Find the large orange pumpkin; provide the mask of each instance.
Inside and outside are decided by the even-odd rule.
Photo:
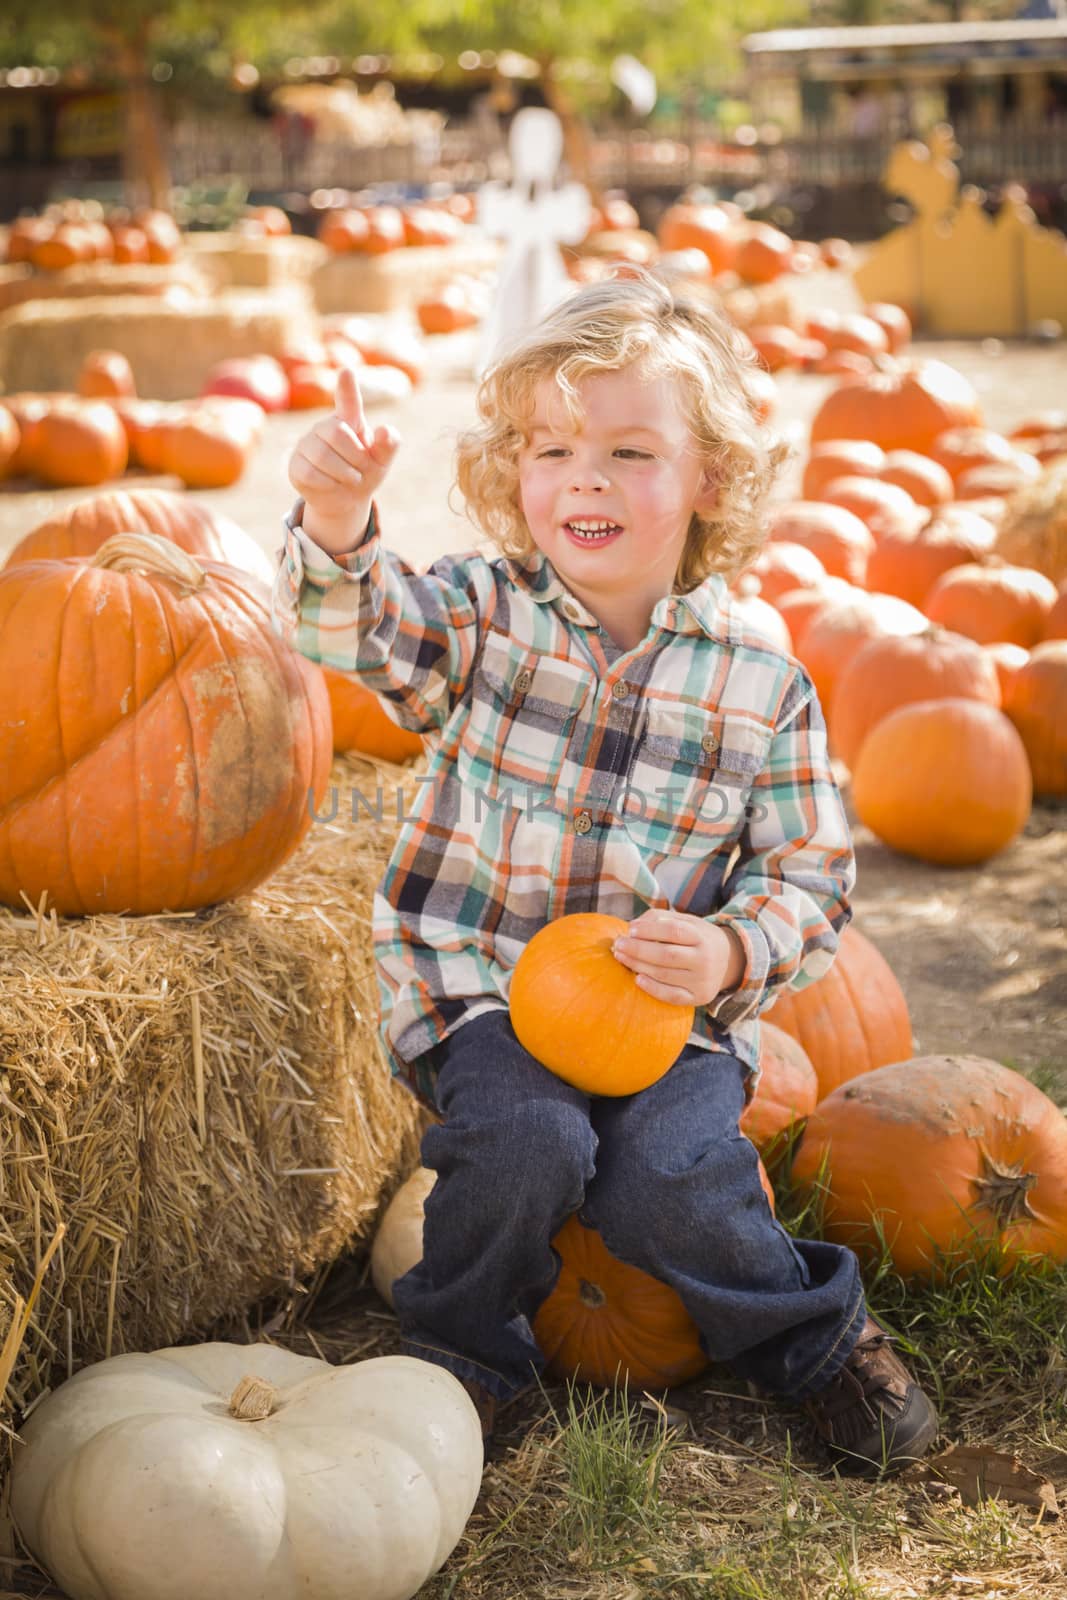
[[[543,1066],[588,1094],[627,1095],[649,1086],[663,1076],[675,1062],[693,1028],[694,1008],[663,1001],[638,988],[635,975],[612,954],[613,940],[626,934],[628,925],[623,919],[599,913],[576,913],[559,918],[537,931],[525,947],[510,977],[510,1015],[518,1040]]]
[[[863,645],[839,675],[834,694],[830,729],[832,750],[853,770],[865,738],[874,726],[898,707],[915,701],[948,698],[974,699],[998,707],[1002,701],[996,666],[979,645],[965,638],[932,626],[919,635],[878,637]]]
[[[330,668],[323,668],[332,713],[334,750],[340,752],[351,750],[397,763],[403,762],[423,749],[422,736],[395,723],[384,709],[380,698],[358,681]]]
[[[792,262],[793,248],[791,239],[780,230],[768,224],[756,222],[749,225],[737,248],[733,265],[744,282],[755,284],[769,284],[789,271]]]
[[[1047,616],[1056,600],[1056,588],[1050,580],[1034,569],[1005,565],[968,564],[954,567],[940,578],[927,595],[924,606],[927,616],[944,627],[967,636],[980,643],[1011,642],[1030,648],[1041,639]]]
[[[780,991],[770,1014],[775,1024],[800,1042],[811,1061],[819,1081],[820,1096],[825,1096],[840,1084],[883,1065],[908,1058],[912,1053],[912,1029],[905,995],[883,954],[851,924],[842,935],[834,963],[825,975],[800,990]]]
[[[1009,678],[1003,708],[1021,736],[1030,764],[1035,793],[1044,798],[1067,800],[1067,644],[1066,640],[1041,642],[1031,652],[1028,661]]]
[[[815,1107],[819,1094],[819,1082],[814,1068],[802,1045],[782,1028],[761,1020],[759,1063],[760,1071],[754,1096],[746,1106],[740,1120],[740,1129],[764,1156],[791,1127],[802,1122]]]
[[[878,1258],[878,1229],[883,1232],[896,1270],[904,1276],[930,1276],[939,1255],[981,1254],[998,1245],[1007,1264],[1028,1256],[1067,1260],[1067,1121],[1057,1106],[1026,1078],[994,1061],[970,1056],[929,1056],[885,1066],[848,1083],[822,1101],[809,1118],[794,1159],[793,1179],[801,1191],[813,1191],[825,1162],[825,1231],[829,1238]]]
[[[789,628],[795,654],[800,651],[806,631],[819,616],[832,605],[849,600],[865,592],[837,577],[826,577],[821,585],[788,590],[776,598],[774,603]]]
[[[906,449],[929,455],[934,439],[951,427],[980,424],[982,415],[976,393],[967,378],[943,362],[930,360],[903,366],[898,372],[877,372],[851,381],[830,392],[816,414],[811,429],[811,441],[848,438],[874,440],[886,450]]]
[[[5,685],[5,715],[0,724],[0,901],[20,908],[45,896],[60,914],[179,911],[201,907],[246,892],[268,877],[301,842],[327,781],[332,754],[328,698],[320,671],[279,640],[271,629],[268,592],[246,573],[212,561],[198,563],[167,540],[151,535],[119,534],[88,560],[23,562],[0,573],[0,665]]]
[[[184,494],[165,490],[105,490],[67,507],[32,530],[10,551],[6,566],[27,561],[90,557],[115,534],[139,531],[164,537],[191,555],[239,567],[269,584],[274,574],[273,564],[251,537],[232,520]]]
[[[853,801],[860,820],[890,848],[933,864],[960,866],[980,864],[1007,846],[1023,828],[1031,811],[1032,783],[1025,747],[1012,723],[996,707],[972,699],[948,698],[906,704],[882,719],[865,737],[853,773]]]

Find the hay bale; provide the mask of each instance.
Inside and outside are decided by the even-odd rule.
[[[493,240],[477,238],[448,245],[403,248],[377,256],[357,254],[332,255],[312,276],[310,285],[317,308],[323,313],[356,312],[382,312],[411,307],[440,288],[459,273],[476,273],[498,266],[501,246]]]
[[[329,256],[326,248],[319,240],[297,235],[256,238],[225,231],[186,234],[184,244],[190,258],[220,287],[280,287],[305,283]]]
[[[207,294],[211,287],[209,279],[191,262],[178,262],[171,264],[124,264],[100,263],[82,264],[58,272],[40,273],[24,262],[0,266],[0,313],[29,300],[81,298],[88,296],[108,296],[133,294],[159,296],[176,287],[184,288],[197,297]]]
[[[370,927],[372,897],[399,831],[398,783],[409,812],[424,759],[405,769],[349,757],[333,768],[341,803],[337,822],[316,824],[294,858],[254,895],[199,913],[136,918],[109,915],[76,920],[0,912],[0,1138],[5,1156],[0,1171],[0,1347],[11,1332],[50,1244],[65,1230],[46,1271],[10,1376],[0,1422],[83,1363],[121,1352],[165,1346],[294,1284],[369,1235],[381,1202],[414,1163],[422,1115],[410,1094],[390,1078],[380,1050]],[[350,819],[354,791],[372,803],[382,784],[384,821]]]
[[[29,303],[0,315],[0,380],[8,391],[74,389],[83,360],[90,351],[103,348],[120,351],[129,359],[140,396],[173,401],[198,395],[211,367],[225,357],[282,352],[294,337],[313,337],[316,323],[307,298],[296,291],[229,290],[201,303],[175,304],[140,295]]]

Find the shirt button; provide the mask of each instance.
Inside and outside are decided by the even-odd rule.
[[[589,832],[592,826],[592,818],[590,812],[583,810],[576,814],[573,820],[573,829],[578,834],[583,835]]]
[[[612,687],[612,693],[615,698],[619,700],[625,699],[629,693],[629,684],[623,680],[616,680]]]
[[[525,694],[529,689],[533,681],[533,674],[528,670],[522,670],[517,675],[514,682],[514,688],[520,694]]]
[[[562,608],[566,616],[573,620],[577,618],[579,613],[578,608],[574,603],[568,600],[563,602]]]
[[[701,746],[704,751],[709,754],[715,754],[718,750],[720,746],[720,742],[715,734],[710,732],[703,735],[701,742]]]

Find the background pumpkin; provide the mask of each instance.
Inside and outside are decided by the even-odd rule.
[[[846,1081],[888,1063],[904,1060],[912,1055],[912,1028],[905,995],[883,954],[851,923],[842,935],[833,965],[826,974],[799,990],[779,991],[772,1009],[765,1015],[802,1045],[818,1076],[820,1099]]]
[[[905,703],[942,698],[970,698],[1000,707],[1000,685],[995,666],[979,645],[961,636],[931,626],[919,635],[872,638],[847,663],[837,680],[830,723],[831,748],[853,770],[865,737],[879,721]]]
[[[978,425],[981,421],[980,405],[973,387],[963,375],[941,361],[929,360],[908,365],[895,372],[875,372],[830,392],[812,421],[811,442],[832,439],[855,438],[875,441],[885,450],[905,449],[928,455],[936,437],[951,427]]]
[[[1004,699],[1004,709],[1021,737],[1030,765],[1035,793],[1047,799],[1067,800],[1067,640],[1045,642],[1036,646],[1024,663],[1009,678]]]
[[[231,566],[194,560],[158,536],[116,535],[90,561],[23,562],[0,573],[0,666],[7,686],[4,724],[0,725],[0,901],[22,909],[24,892],[35,905],[45,892],[59,913],[176,911],[201,907],[247,891],[271,874],[297,846],[311,822],[308,795],[322,799],[332,756],[328,698],[320,670],[290,649],[271,630],[267,590]]]
[[[1040,640],[1047,616],[1056,600],[1055,586],[1036,570],[1003,564],[983,565],[971,564],[952,568],[941,577],[927,595],[924,606],[927,616],[947,629],[967,636],[980,643],[1011,642],[1029,648]]]
[[[334,751],[354,750],[399,764],[423,750],[422,736],[395,723],[385,710],[379,697],[359,682],[331,668],[322,668],[329,696],[332,716]]]
[[[808,1120],[795,1155],[792,1180],[804,1192],[812,1191],[826,1163],[826,1237],[877,1256],[876,1221],[882,1224],[896,1270],[903,1275],[929,1275],[937,1252],[980,1251],[995,1242],[1009,1261],[1034,1253],[1059,1262],[1067,1258],[1067,1121],[1060,1110],[1027,1079],[996,1062],[976,1057],[930,1056],[885,1066],[844,1085],[820,1102]]]
[[[769,507],[767,515],[769,540],[782,540],[801,545],[814,553],[822,563],[826,573],[862,587],[866,579],[867,565],[874,546],[874,539],[862,520],[846,508],[827,505],[820,501],[800,501]]]
[[[865,737],[853,772],[852,795],[858,817],[878,838],[897,851],[935,864],[957,866],[977,865],[1006,847],[1027,823],[1033,796],[1029,763],[1019,734],[999,709],[976,700],[949,698],[906,704],[882,719]]]
[[[546,1068],[587,1093],[615,1095],[632,1094],[656,1081],[671,1067],[693,1028],[694,1008],[664,1002],[638,988],[634,974],[612,955],[613,939],[626,934],[628,925],[623,919],[599,913],[579,913],[561,917],[537,931],[527,944],[511,974],[509,1005],[512,1023],[519,1041]]]
[[[770,1022],[760,1020],[759,1076],[754,1097],[746,1106],[740,1120],[740,1128],[764,1157],[792,1126],[802,1123],[814,1108],[819,1096],[819,1082],[814,1068],[803,1046],[783,1029]]]

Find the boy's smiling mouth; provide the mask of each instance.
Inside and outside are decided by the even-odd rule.
[[[622,531],[622,526],[606,518],[573,518],[563,524],[564,529],[575,543],[589,545],[609,542]]]

